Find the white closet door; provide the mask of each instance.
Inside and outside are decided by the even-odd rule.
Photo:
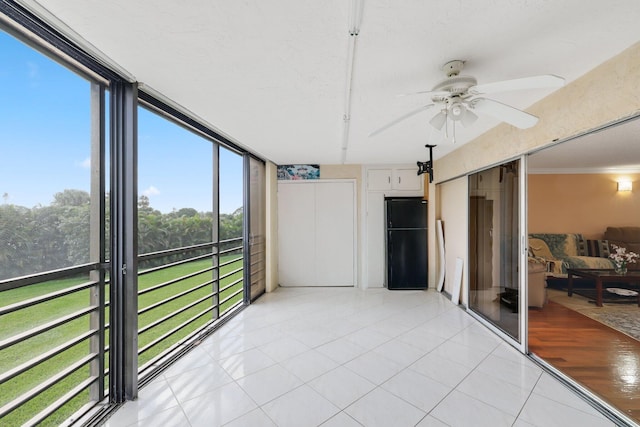
[[[320,181],[282,182],[278,184],[278,212],[279,282],[281,286],[355,286],[355,214],[355,185],[353,181]]]
[[[316,188],[316,286],[351,286],[355,284],[354,274],[355,256],[354,252],[355,246],[355,225],[354,186],[353,182],[318,182]]]
[[[315,189],[313,185],[293,183],[283,183],[278,185],[278,213],[279,281],[281,286],[308,286],[315,281],[315,264]]]

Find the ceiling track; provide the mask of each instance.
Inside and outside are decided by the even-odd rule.
[[[357,40],[361,25],[364,0],[351,0],[349,12],[350,12],[348,35],[349,33],[347,60],[346,79],[344,101],[343,126],[341,149],[341,164],[346,163],[347,152],[349,142],[352,96],[352,89],[354,69],[354,63]]]

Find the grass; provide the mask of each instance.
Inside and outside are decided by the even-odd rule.
[[[0,316],[0,341],[30,329],[89,306],[90,290],[85,290],[26,309]],[[42,334],[0,351],[0,374],[5,372],[89,330],[90,315],[85,315],[66,324],[49,330]],[[0,406],[4,405],[90,353],[88,338],[56,356],[0,385]],[[0,420],[0,425],[21,425],[89,376],[89,367],[83,367],[59,383],[23,405]],[[85,282],[88,277],[72,279],[57,280],[0,293],[0,304],[4,306]],[[143,309],[172,296],[212,279],[212,272],[206,272],[140,296],[138,302],[139,309]],[[202,260],[139,276],[139,291],[211,266],[211,260]],[[194,301],[211,293],[212,286],[205,287],[187,294],[138,316],[138,327],[142,328]],[[138,348],[143,347],[199,312],[212,307],[212,298],[208,298],[184,312],[138,335]],[[209,311],[189,325],[140,355],[138,367],[160,354],[181,338],[213,319]],[[47,419],[42,425],[58,425],[89,401],[89,392],[85,391]],[[220,276],[243,266],[242,258],[220,269]],[[241,293],[220,307],[220,316],[244,297]],[[242,277],[242,270],[220,281],[220,288]],[[219,296],[221,300],[244,285],[241,281]],[[239,257],[240,255],[228,255],[220,263]],[[108,330],[105,339],[108,344]],[[106,292],[108,298],[108,286]]]
[[[212,272],[206,272],[158,290],[140,296],[138,304],[140,310],[157,302],[212,279]],[[168,304],[155,308],[139,316],[139,330],[156,320],[170,314],[175,310],[187,304],[211,293],[211,287],[205,287],[176,299]],[[139,348],[143,347],[155,339],[196,314],[212,306],[212,299],[207,299],[169,321],[163,323],[150,330],[139,335]],[[168,270],[163,270],[139,277],[139,290],[146,289],[159,283],[163,283],[173,277],[177,277],[201,270],[211,265],[210,261],[205,260],[178,266],[172,267],[170,277],[164,272]],[[139,367],[172,345],[174,340],[167,340],[139,356]],[[212,319],[210,311],[185,328],[177,336],[184,337]],[[241,258],[234,262],[219,269],[221,276],[243,266]],[[219,287],[222,287],[242,277],[242,270],[222,280]],[[219,309],[221,314],[242,298],[242,293]],[[229,255],[220,261],[224,262],[238,257],[238,255]],[[231,290],[236,291],[242,285],[242,281]],[[230,291],[220,295],[220,300],[224,298]]]

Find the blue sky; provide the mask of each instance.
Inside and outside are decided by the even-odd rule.
[[[50,204],[55,193],[68,189],[89,190],[89,173],[90,139],[89,82],[0,30],[0,197],[0,202],[30,207]],[[140,107],[139,114],[139,195],[147,195],[153,208],[166,212],[190,206],[200,211],[211,211],[212,144],[202,138]],[[221,148],[220,193],[220,212],[229,213],[242,206],[242,157]]]

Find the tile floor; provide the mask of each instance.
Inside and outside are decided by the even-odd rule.
[[[389,291],[385,289],[321,288],[280,288],[276,292],[265,295],[141,390],[137,401],[127,403],[108,420],[107,426],[282,426],[383,426],[609,426],[613,423],[441,295],[434,291]]]

